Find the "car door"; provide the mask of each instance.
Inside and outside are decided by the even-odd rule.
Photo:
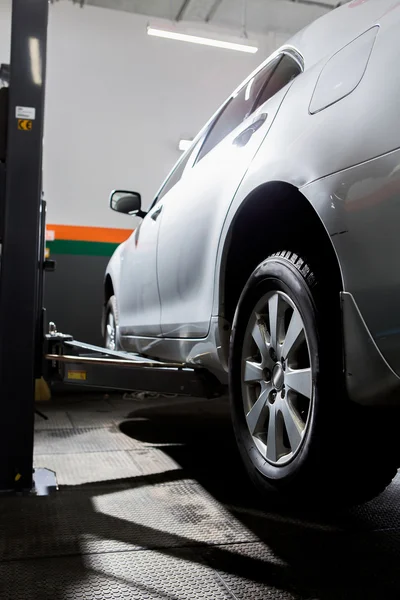
[[[162,198],[179,180],[190,158],[193,148],[191,148],[178,162],[166,180],[147,214],[125,244],[121,257],[121,265],[120,288],[118,298],[120,335],[128,342],[127,338],[139,336],[154,337],[161,335],[160,319],[161,309],[157,278],[157,243],[162,205]]]
[[[232,96],[214,122],[199,152],[196,163],[164,198],[157,250],[157,262],[158,284],[161,302],[161,329],[163,337],[202,338],[208,334],[213,302],[215,264],[220,234],[226,214],[238,187],[260,145],[267,134],[287,90],[288,82],[301,72],[300,62],[288,54],[281,54],[269,61]]]
[[[121,257],[121,267],[120,286],[118,302],[120,333],[121,337],[133,335],[150,335],[157,336],[161,334],[160,323],[160,312],[161,308],[156,275],[156,250],[158,231],[158,224],[153,211],[148,213],[125,244]]]

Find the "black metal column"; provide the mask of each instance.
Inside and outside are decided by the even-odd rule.
[[[32,488],[35,360],[41,349],[37,341],[37,326],[41,308],[39,299],[40,283],[40,211],[42,176],[42,150],[48,9],[48,0],[12,0],[11,66],[4,223],[0,276],[0,489]]]

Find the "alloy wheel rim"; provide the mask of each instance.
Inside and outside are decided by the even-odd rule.
[[[115,320],[113,315],[110,311],[107,318],[106,331],[106,348],[110,350],[115,350],[116,348],[116,331]]]
[[[247,426],[257,449],[265,460],[272,464],[280,466],[291,461],[303,445],[313,408],[314,400],[314,391],[313,376],[309,343],[304,323],[299,310],[288,295],[280,291],[266,293],[255,306],[247,327],[244,340],[242,358],[242,394]]]

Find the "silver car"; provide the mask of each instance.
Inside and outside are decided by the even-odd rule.
[[[140,194],[124,191],[112,192],[111,207],[116,211],[142,217],[139,227],[111,258],[105,278],[104,331],[106,346],[153,357],[203,366],[230,387],[232,418],[239,448],[250,477],[261,491],[296,501],[358,501],[378,494],[394,477],[399,461],[394,413],[400,399],[400,3],[394,0],[354,0],[313,23],[271,56],[240,85],[204,127],[163,184],[147,213],[141,210]]]

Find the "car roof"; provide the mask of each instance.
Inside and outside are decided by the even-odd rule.
[[[339,50],[369,28],[379,23],[380,19],[392,10],[400,6],[400,1],[392,0],[352,0],[352,1],[334,10],[313,22],[298,33],[288,41],[288,45],[297,49],[303,57],[306,69],[312,66],[326,56],[330,56]]]
[[[262,68],[276,57],[284,52],[289,52],[306,70],[325,58],[329,57],[371,27],[379,23],[381,19],[394,9],[400,9],[400,0],[352,0],[351,2],[333,10],[315,21],[296,34],[259,65],[233,92],[210,118],[194,139],[192,148],[198,143],[210,125],[223,108]],[[186,155],[186,151],[174,168],[174,170]]]
[[[400,7],[400,0],[352,0],[352,1],[330,12],[313,22],[295,35],[279,48],[246,77],[228,98],[234,97],[265,65],[279,55],[286,51],[290,53],[301,63],[303,68],[307,69],[326,57],[329,57],[371,27],[379,23],[380,19],[393,9]]]

